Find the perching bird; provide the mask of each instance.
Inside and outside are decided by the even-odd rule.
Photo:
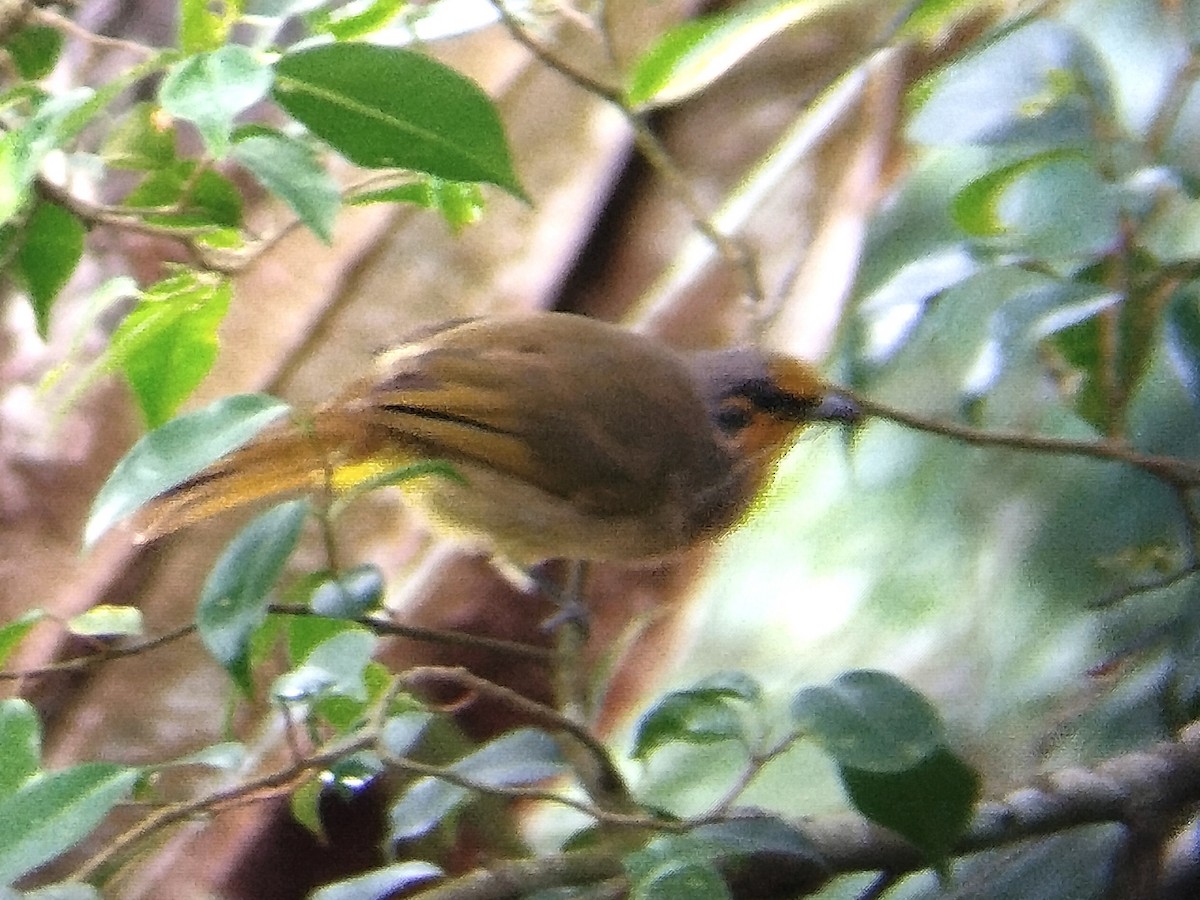
[[[135,519],[141,540],[149,540],[223,511],[260,500],[330,490],[336,494],[417,461],[445,461],[458,477],[431,474],[403,482],[403,489],[439,529],[487,548],[522,566],[551,558],[637,562],[663,559],[724,532],[737,523],[795,432],[812,421],[854,421],[858,410],[805,364],[785,355],[749,348],[684,354],[650,338],[588,318],[559,312],[457,320],[439,325],[378,356],[375,371],[305,417],[272,426],[245,445],[150,502]]]

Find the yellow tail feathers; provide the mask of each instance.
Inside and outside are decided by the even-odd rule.
[[[344,449],[334,457],[322,452],[320,444],[309,434],[290,429],[286,432],[260,436],[251,444],[231,454],[150,502],[135,518],[136,540],[142,544],[226,511],[271,499],[281,500],[294,495],[327,491],[338,495],[388,468],[383,462],[369,458],[349,459]]]

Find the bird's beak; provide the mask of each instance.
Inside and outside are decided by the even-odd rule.
[[[851,425],[856,424],[860,421],[863,415],[861,407],[854,399],[835,391],[830,391],[822,397],[811,413],[812,420],[834,422]]]

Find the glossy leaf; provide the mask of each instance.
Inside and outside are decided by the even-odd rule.
[[[451,771],[478,784],[494,787],[511,787],[534,784],[558,776],[566,771],[557,743],[543,732],[533,729],[521,729],[499,737],[451,766]],[[410,840],[428,833],[471,796],[467,788],[432,777],[426,777],[416,781],[393,806],[390,815],[392,840]]]
[[[700,826],[689,832],[690,837],[704,843],[711,855],[721,859],[736,860],[753,857],[770,857],[821,866],[821,856],[818,848],[800,829],[784,820],[764,815],[755,815]]]
[[[305,661],[305,665],[323,670],[333,676],[328,691],[362,702],[367,701],[367,692],[364,680],[364,674],[378,640],[372,633],[361,627],[353,627],[331,637],[314,648]]]
[[[825,13],[844,5],[844,0],[775,0],[771,2],[747,3],[727,12],[687,22],[668,31],[635,63],[626,95],[627,102],[634,106],[669,104],[701,91],[772,36],[787,28]]]
[[[280,105],[312,132],[356,164],[370,168],[401,168],[424,172],[453,181],[490,182],[521,198],[525,196],[516,178],[503,129],[492,102],[477,85],[438,62],[412,51],[360,44],[335,44],[313,47],[286,55],[277,62],[274,96]]]
[[[231,541],[215,564],[202,589],[196,612],[196,623],[201,640],[208,651],[229,673],[242,692],[249,695],[252,687],[249,662],[252,633],[265,621],[270,594],[296,544],[310,507],[306,500],[297,500],[281,504],[257,517]]]
[[[433,714],[422,711],[412,711],[390,717],[385,723],[380,736],[381,745],[394,757],[404,757],[409,755],[417,746],[433,719]]]
[[[5,131],[0,137],[0,225],[9,222],[28,202],[29,190],[47,154],[61,147],[82,125],[77,121],[87,109],[97,93],[83,87],[58,93],[41,103],[21,128]]]
[[[960,243],[932,252],[923,254],[902,265],[860,302],[860,314],[865,322],[864,354],[873,364],[882,365],[897,352],[920,319],[928,302],[938,295],[977,273],[981,267],[980,262]]]
[[[792,711],[797,730],[814,740],[842,766],[886,774],[909,770],[942,748],[945,740],[941,720],[927,700],[894,676],[879,671],[859,670],[845,673],[826,686],[806,688],[793,698]]]
[[[71,617],[66,624],[69,632],[75,635],[97,637],[136,636],[144,633],[144,624],[141,610],[136,607],[124,605],[100,604],[78,615]]]
[[[383,598],[384,584],[382,573],[376,565],[364,564],[353,569],[334,579],[327,580],[317,586],[310,599],[310,606],[318,615],[339,618],[354,619],[379,606]]]
[[[332,178],[310,146],[278,131],[256,129],[242,136],[236,136],[232,151],[232,158],[242,165],[266,188],[285,202],[311,231],[327,243],[332,239],[333,224],[340,206],[339,192]]]
[[[110,340],[109,360],[120,367],[133,390],[147,424],[154,429],[168,421],[209,371],[217,355],[217,330],[225,315],[232,297],[232,287],[229,281],[188,273],[166,279],[144,292],[140,302],[124,319]]]
[[[980,779],[977,773],[946,749],[939,749],[908,769],[897,771],[864,770],[842,765],[840,772],[844,786],[856,809],[872,821],[896,831],[924,852],[931,861],[941,866],[969,824],[980,793]]]
[[[10,883],[56,857],[86,837],[115,806],[129,795],[138,776],[137,770],[105,763],[86,763],[66,770],[41,774],[29,780],[15,793],[0,798],[0,884]]]
[[[288,406],[275,398],[259,394],[229,396],[200,410],[177,418],[144,436],[118,463],[95,499],[85,529],[85,545],[90,546],[111,527],[138,509],[147,501],[182,482],[226,454],[248,442],[265,427],[288,412]]]
[[[714,677],[688,690],[671,692],[663,697],[642,716],[635,730],[633,758],[643,759],[670,743],[707,744],[730,740],[745,742],[747,725],[735,702],[751,702],[758,699],[760,687],[749,678],[733,673]]]
[[[443,876],[444,872],[432,863],[421,861],[405,861],[366,873],[319,889],[311,895],[311,900],[385,900],[400,891],[406,891],[423,882]]]

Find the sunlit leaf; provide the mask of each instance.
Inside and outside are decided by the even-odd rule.
[[[730,11],[687,22],[667,32],[635,63],[625,100],[634,106],[669,104],[701,91],[770,37],[787,28],[845,5],[845,0],[774,0],[770,2],[746,3]]]
[[[440,877],[444,874],[442,870],[431,863],[420,861],[405,861],[366,873],[319,889],[311,895],[311,900],[384,900],[400,891],[405,891],[423,882]]]
[[[141,635],[145,630],[141,610],[136,607],[122,605],[102,604],[93,607],[85,612],[70,618],[67,622],[67,628],[70,633],[83,636],[108,637]]]
[[[424,172],[454,181],[490,182],[521,198],[525,197],[514,173],[506,138],[494,105],[476,84],[440,63],[416,52],[357,43],[313,47],[283,56],[276,65],[275,99],[296,119],[355,164],[371,168],[400,168]]]

